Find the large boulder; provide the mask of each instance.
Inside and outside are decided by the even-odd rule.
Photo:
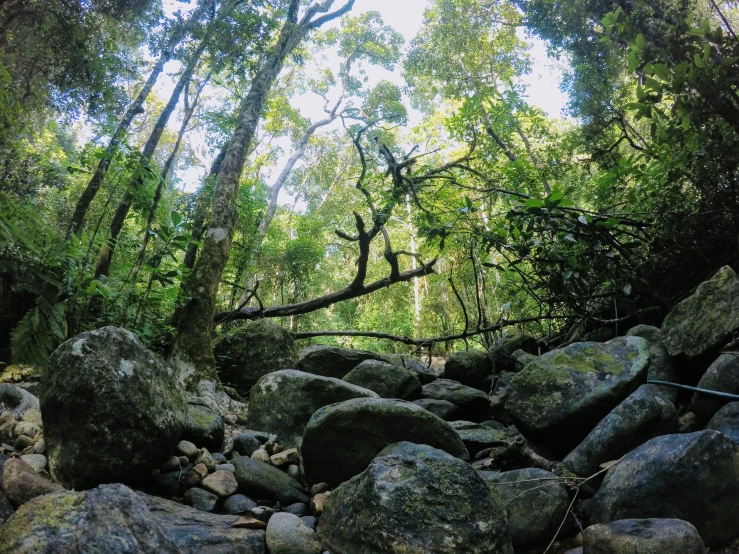
[[[447,421],[455,420],[460,409],[454,404],[445,400],[439,400],[428,398],[421,398],[412,402],[418,405],[429,411],[438,417]]]
[[[646,325],[639,325],[630,329],[626,334],[628,336],[635,336],[644,338],[648,342],[649,348],[648,380],[658,380],[670,382],[679,382],[678,368],[668,353],[664,345],[661,330],[657,327]],[[677,397],[678,391],[675,387],[659,386],[660,392],[674,403]]]
[[[612,523],[594,525],[586,528],[583,532],[584,551],[590,554],[706,554],[706,549],[700,536],[694,526],[687,522],[676,519],[634,519],[620,520]]]
[[[396,442],[407,441],[434,446],[460,458],[469,459],[469,455],[457,433],[447,423],[421,407],[409,402],[389,399],[361,398],[346,401],[321,408],[313,416],[306,427],[302,447],[303,459],[307,478],[314,483],[325,482],[336,486],[364,470],[373,458],[385,447]]]
[[[723,353],[708,368],[698,383],[699,388],[734,394],[739,394],[739,355],[732,353]],[[705,420],[709,419],[723,406],[730,402],[730,399],[703,393],[694,393],[690,409]]]
[[[308,373],[341,379],[355,367],[365,360],[372,360],[387,361],[383,356],[368,351],[325,345],[313,345],[299,350],[299,358],[297,369]]]
[[[298,351],[291,333],[282,327],[266,319],[262,319],[248,324],[221,337],[214,346],[214,353],[220,377],[223,382],[230,384],[240,390],[244,390],[255,383],[264,375],[277,370],[295,368],[298,362]]]
[[[380,552],[399,554],[454,554],[462,552],[469,554],[512,554],[513,550],[509,539],[505,509],[499,497],[475,470],[466,463],[443,451],[424,445],[403,442],[386,447],[362,473],[336,488],[328,498],[318,528],[323,544],[334,554],[376,554]]]
[[[180,554],[181,552],[156,521],[144,502],[131,490],[122,484],[104,485],[85,492],[65,491],[38,497],[21,506],[0,530],[0,554],[23,554],[28,553],[69,554],[107,552],[126,554]]]
[[[440,377],[444,372],[437,368],[426,365],[420,360],[410,355],[404,354],[387,354],[383,356],[388,362],[399,366],[416,374],[422,384],[426,384]]]
[[[238,457],[231,460],[235,470],[235,474],[239,492],[257,500],[278,501],[284,505],[288,505],[298,502],[306,503],[310,500],[301,484],[280,469],[256,459],[244,457]]]
[[[489,356],[495,373],[499,373],[503,371],[516,371],[517,361],[513,355],[518,349],[530,354],[538,354],[538,345],[537,340],[533,337],[524,333],[510,333],[497,338],[494,345],[489,349]]]
[[[518,548],[541,544],[548,544],[554,537],[561,526],[565,533],[571,525],[568,512],[570,498],[566,487],[554,474],[536,467],[504,472],[482,472],[483,476],[491,483],[503,502],[508,515],[509,532],[513,546]]]
[[[485,382],[489,383],[491,375],[493,374],[493,365],[487,352],[475,350],[454,352],[446,361],[444,371],[444,377],[448,379],[455,380],[465,385],[482,390]]]
[[[129,331],[113,327],[105,327],[97,330],[83,333],[65,342],[51,355],[41,383],[41,406],[50,471],[55,480],[68,488],[83,489],[110,482],[134,482],[161,464],[170,456],[181,436],[186,415],[186,402],[173,371],[151,352]]]
[[[739,527],[736,522],[736,515],[739,511],[739,446],[720,432],[708,430],[682,435],[667,435],[655,438],[636,449],[609,469],[601,486],[588,505],[592,523],[607,523],[623,519],[642,518],[675,518],[684,520],[695,526],[707,546],[719,546],[739,536]]]
[[[359,364],[346,375],[342,380],[357,386],[371,390],[383,398],[394,398],[406,400],[417,400],[421,395],[421,382],[415,373],[386,362],[375,360],[365,360]]]
[[[296,370],[281,370],[264,376],[257,382],[250,396],[249,410],[247,423],[248,427],[276,434],[280,444],[290,447],[299,447],[302,442],[304,429],[311,417],[318,409],[331,404],[355,398],[378,398],[377,394],[369,390],[338,379],[311,374]]]
[[[604,343],[574,343],[562,349],[552,351],[531,362],[511,379],[504,408],[525,435],[560,453],[566,453],[579,443],[601,419],[646,381],[649,355],[647,341],[638,337],[620,337]]]
[[[736,443],[739,444],[739,401],[728,403],[716,412],[709,422],[706,428],[721,432],[727,436]]]
[[[462,384],[457,381],[449,379],[439,379],[422,387],[422,397],[438,400],[445,400],[459,407],[459,416],[465,419],[475,421],[480,421],[487,418],[490,405],[487,394],[477,389]]]
[[[596,426],[588,435],[563,461],[568,468],[580,476],[589,476],[597,472],[603,463],[617,459],[653,437],[676,432],[678,425],[677,411],[671,401],[662,395],[655,385],[647,384],[641,386],[602,420]]]
[[[739,279],[731,267],[725,265],[710,279],[699,285],[693,294],[676,305],[664,319],[662,325],[662,334],[665,347],[671,356],[682,354],[694,357],[709,351],[719,346],[735,331],[739,328]]]
[[[40,407],[39,400],[29,392],[19,386],[5,383],[0,383],[0,412],[8,411],[15,419],[20,420],[27,411],[33,409],[38,410]]]
[[[510,444],[510,432],[502,425],[497,429],[484,425],[462,420],[457,420],[449,423],[462,440],[470,455],[474,457],[479,452],[485,449],[503,446]]]
[[[192,402],[188,403],[182,438],[199,446],[204,447],[211,451],[217,451],[221,446],[225,436],[225,426],[224,421],[220,414],[214,412],[210,406]]]

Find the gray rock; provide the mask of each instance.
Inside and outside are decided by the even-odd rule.
[[[285,512],[301,517],[310,514],[309,506],[304,503],[295,503],[288,506],[284,509]]]
[[[67,487],[81,489],[108,482],[136,482],[170,457],[182,433],[186,408],[184,395],[172,370],[142,345],[130,331],[113,327],[104,328],[80,334],[60,345],[51,356],[41,382],[41,406],[50,472],[55,480]]]
[[[174,452],[179,456],[184,456],[190,460],[194,460],[198,456],[200,449],[196,445],[189,441],[183,440],[178,442]]]
[[[269,520],[266,531],[266,545],[270,554],[322,554],[321,546],[314,530],[307,526],[297,515],[282,512],[274,514]]]
[[[636,336],[644,338],[648,342],[649,348],[648,380],[659,380],[671,382],[679,382],[678,368],[668,353],[663,342],[661,330],[656,327],[645,325],[639,325],[630,329],[626,334],[628,336]],[[678,390],[671,387],[659,386],[660,392],[674,403],[677,397]]]
[[[505,409],[524,435],[561,454],[568,452],[583,440],[601,419],[646,381],[648,362],[648,343],[640,337],[620,337],[605,343],[574,343],[565,348],[546,353],[514,376],[508,388]]]
[[[222,498],[228,497],[236,492],[239,487],[232,471],[218,470],[204,478],[201,484],[203,488],[217,495]]]
[[[483,390],[483,384],[493,373],[493,365],[487,352],[475,350],[470,350],[466,351],[460,351],[452,353],[445,363],[444,374],[444,378],[458,381],[464,385]]]
[[[518,333],[511,333],[498,338],[493,346],[489,351],[489,356],[496,374],[505,371],[515,372],[518,363],[516,358],[513,353],[520,350],[530,354],[538,355],[538,345],[536,339],[529,335]]]
[[[233,436],[233,450],[244,456],[249,456],[261,446],[267,439],[264,433],[247,430],[238,434]]]
[[[464,459],[470,459],[462,441],[449,424],[422,408],[410,402],[391,399],[359,398],[342,402],[319,409],[313,416],[306,427],[302,449],[303,461],[307,478],[310,483],[324,482],[333,485],[339,484],[364,470],[374,457],[386,446],[401,441],[411,441],[436,447]]]
[[[490,412],[493,417],[499,418],[505,421],[509,421],[510,417],[505,410],[505,402],[507,398],[508,387],[516,373],[512,372],[502,372],[496,379],[492,388],[492,393],[490,399]]]
[[[366,360],[372,360],[387,361],[383,356],[371,352],[326,345],[313,345],[299,350],[299,360],[296,368],[307,373],[341,379],[360,363]]]
[[[485,479],[492,483],[504,504],[508,515],[508,522],[511,541],[514,547],[518,548],[550,543],[562,524],[562,533],[566,534],[571,524],[568,514],[570,498],[566,487],[556,475],[542,469],[528,468],[499,473],[493,472],[483,472]]]
[[[708,368],[700,380],[697,386],[701,388],[734,394],[739,394],[739,355],[732,353],[723,353]],[[705,420],[710,419],[720,408],[729,403],[730,399],[722,398],[717,396],[699,393],[695,393],[692,399],[691,410]]]
[[[477,472],[463,461],[443,451],[424,445],[402,442],[385,448],[363,472],[336,488],[328,498],[318,525],[318,531],[324,545],[335,554],[375,554],[381,552],[439,554],[461,553],[472,554],[513,554],[508,533],[505,509],[499,497]]]
[[[507,445],[510,440],[508,432],[505,429],[497,430],[487,426],[467,421],[459,420],[448,423],[454,429],[461,439],[471,456],[473,456],[483,449],[499,446]]]
[[[425,363],[412,356],[403,354],[386,354],[384,356],[388,362],[395,364],[416,374],[422,384],[426,384],[442,376],[443,371],[437,369],[426,365]]]
[[[665,318],[662,324],[662,334],[665,347],[671,356],[682,354],[692,357],[700,355],[721,345],[731,333],[739,329],[739,279],[729,266],[724,266],[709,280],[702,283],[691,296],[678,303]]]
[[[527,365],[538,358],[538,356],[525,351],[520,349],[513,352],[510,357],[514,360],[513,372],[518,372],[524,368]]]
[[[383,398],[394,398],[406,400],[414,400],[419,398],[421,394],[421,383],[416,374],[412,372],[389,363],[376,360],[365,360],[352,369],[342,380],[349,383],[372,391]]]
[[[303,516],[299,519],[307,526],[315,531],[317,527],[318,519],[314,516]]]
[[[5,554],[45,553],[66,554],[109,552],[119,553],[180,554],[180,551],[153,517],[146,505],[133,491],[120,484],[106,485],[84,492],[65,491],[38,497],[24,504],[0,529],[0,553]]]
[[[219,449],[223,443],[225,431],[224,419],[219,415],[215,413],[207,406],[191,403],[189,403],[182,438],[195,444],[213,451]]]
[[[478,421],[487,418],[489,407],[489,400],[487,395],[483,392],[477,389],[466,386],[456,381],[448,379],[439,379],[422,387],[422,397],[440,400],[446,400],[458,406],[460,410],[459,417],[469,420]]]
[[[277,370],[295,368],[298,362],[298,351],[293,338],[289,331],[270,321],[264,319],[249,323],[224,336],[216,342],[214,349],[218,370],[222,381],[230,384],[240,391],[255,383],[263,376]]]
[[[295,502],[308,502],[309,498],[301,485],[279,469],[260,461],[244,457],[239,457],[231,461],[236,468],[235,475],[240,492],[258,500],[276,500],[285,505],[291,504]]]
[[[61,491],[62,487],[39,475],[34,471],[32,467],[22,460],[17,458],[11,458],[2,463],[0,485],[5,496],[13,506],[18,507],[28,502],[33,498],[47,494]]]
[[[739,445],[739,401],[729,403],[716,412],[705,428],[721,432]]]
[[[592,525],[583,531],[584,551],[590,554],[625,554],[629,553],[648,554],[706,554],[706,549],[695,527],[689,523],[678,519],[627,519],[606,524]]]
[[[8,499],[0,492],[0,529],[6,521],[11,517],[14,512],[14,510]]]
[[[199,453],[195,460],[195,465],[202,464],[206,467],[209,472],[214,472],[217,465],[215,461],[212,457],[209,452],[206,448],[202,448]]]
[[[739,528],[736,524],[736,515],[739,511],[739,446],[720,432],[708,430],[684,435],[667,435],[655,438],[636,449],[608,470],[602,485],[588,504],[592,523],[607,523],[623,519],[640,518],[678,518],[695,525],[707,547],[719,546],[739,536]]]
[[[199,511],[190,507],[160,498],[139,493],[149,508],[155,521],[159,523],[165,532],[183,554],[265,554],[265,531],[233,527],[229,525],[236,519],[233,515],[220,515]]]
[[[253,428],[263,430],[278,435],[280,444],[289,447],[301,446],[304,429],[313,414],[320,408],[336,402],[362,397],[377,398],[376,393],[338,379],[316,375],[295,370],[283,370],[264,376],[254,387],[250,397],[249,412],[247,424]]]
[[[184,499],[189,505],[198,510],[205,512],[213,512],[218,501],[218,495],[203,489],[196,487],[194,487],[187,490],[184,495]]]
[[[242,494],[234,494],[223,500],[222,508],[225,513],[232,514],[239,514],[247,512],[259,505],[247,496]]]
[[[21,460],[26,463],[32,468],[35,473],[43,473],[46,469],[47,463],[47,459],[44,455],[38,454],[27,454],[20,457]]]
[[[235,472],[235,468],[233,464],[229,463],[223,463],[225,464],[220,464],[216,466],[215,470],[218,471],[229,471],[233,473]]]
[[[456,418],[460,410],[455,404],[445,400],[438,400],[430,398],[424,398],[413,401],[414,404],[418,405],[444,420],[449,421]]]
[[[643,443],[658,436],[677,432],[678,422],[676,409],[670,400],[663,396],[655,385],[647,384],[640,387],[603,419],[596,426],[590,433],[562,462],[577,475],[588,477],[600,470],[600,464],[618,459]]]
[[[17,420],[21,420],[26,411],[31,410],[39,410],[39,400],[33,395],[21,387],[5,383],[0,383],[0,412],[7,411]]]

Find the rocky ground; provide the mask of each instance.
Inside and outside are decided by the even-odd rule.
[[[739,278],[726,267],[668,314],[661,328],[636,326],[622,336],[603,328],[598,340],[555,345],[524,335],[505,335],[493,350],[454,353],[440,372],[409,356],[387,356],[329,346],[312,346],[298,351],[288,333],[267,321],[250,324],[222,339],[215,347],[226,391],[204,382],[194,394],[177,388],[172,370],[126,330],[108,327],[81,334],[60,346],[44,368],[10,366],[0,378],[0,554],[42,552],[318,554],[431,553],[689,554],[739,552],[739,401],[739,358],[730,345],[739,330]],[[725,397],[652,384],[654,379],[728,393]]]

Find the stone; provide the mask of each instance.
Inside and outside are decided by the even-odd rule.
[[[182,438],[195,444],[213,451],[218,450],[222,444],[224,439],[225,429],[224,421],[222,417],[212,411],[210,407],[192,403],[188,403],[187,412]]]
[[[677,412],[671,401],[662,395],[657,386],[650,384],[641,386],[602,420],[596,426],[588,435],[563,461],[564,465],[579,476],[588,477],[599,471],[601,464],[618,459],[648,440],[658,436],[677,432],[678,425]]]
[[[285,470],[288,475],[293,478],[297,480],[301,478],[301,474],[299,466],[295,464],[290,464]]]
[[[445,400],[438,400],[430,398],[423,398],[413,401],[413,403],[422,407],[443,420],[449,421],[456,418],[460,410],[455,404]]]
[[[265,554],[265,531],[231,526],[235,515],[221,515],[199,511],[188,506],[160,498],[139,493],[149,508],[154,519],[179,549],[182,554]]]
[[[705,428],[718,431],[724,434],[737,444],[739,444],[739,401],[728,403],[716,412]]]
[[[471,456],[473,456],[482,450],[493,447],[507,445],[510,440],[509,435],[504,429],[498,430],[486,426],[471,422],[462,420],[458,420],[449,423],[461,439]]]
[[[43,438],[40,438],[34,445],[33,453],[36,454],[45,454],[46,452],[45,442]]]
[[[180,483],[180,489],[183,491],[196,486],[200,484],[204,478],[208,475],[208,470],[204,464],[198,464],[187,471],[177,472],[180,473],[185,473],[181,476]]]
[[[214,346],[214,352],[218,369],[222,382],[230,384],[239,391],[247,389],[265,375],[274,371],[295,368],[298,363],[298,352],[292,336],[289,331],[271,321],[262,319],[238,328],[219,339]]]
[[[360,473],[382,449],[391,444],[402,441],[412,441],[419,444],[427,444],[444,450],[454,456],[469,460],[469,455],[462,441],[449,424],[413,403],[394,399],[358,398],[327,406],[316,411],[306,427],[302,450],[303,462],[308,481],[312,483],[323,482],[336,485]]]
[[[268,522],[271,517],[275,514],[275,510],[266,506],[258,506],[250,510],[250,514],[254,517],[264,522]]]
[[[442,376],[443,371],[427,365],[420,360],[410,355],[402,354],[387,354],[383,357],[389,362],[399,366],[416,374],[422,384],[426,384]]]
[[[317,517],[322,514],[327,500],[331,493],[332,492],[326,492],[315,495],[311,500],[310,505],[310,509],[313,515]]]
[[[583,550],[589,554],[625,554],[629,553],[648,554],[706,554],[706,549],[696,528],[689,523],[678,519],[654,519],[629,519],[616,521],[611,523],[594,525],[587,528],[583,531],[584,546]]]
[[[160,468],[161,471],[166,472],[175,471],[180,469],[181,465],[179,457],[175,456],[170,456],[170,458],[161,465]]]
[[[441,450],[424,445],[401,442],[387,447],[359,474],[335,489],[326,502],[317,528],[326,548],[335,554],[417,553],[436,554],[464,553],[469,554],[512,554],[505,508],[498,495],[473,468],[463,461]]]
[[[251,454],[251,458],[262,462],[267,464],[271,464],[270,456],[265,447],[266,446],[262,446]]]
[[[46,469],[47,463],[47,459],[44,455],[38,454],[27,454],[20,457],[21,460],[30,466],[33,471],[38,474],[43,473]]]
[[[309,514],[309,506],[304,503],[295,503],[288,506],[284,509],[285,512],[290,513],[299,517],[301,517]]]
[[[421,383],[416,374],[412,372],[389,363],[377,360],[365,360],[352,369],[342,380],[359,387],[373,391],[381,398],[394,398],[406,400],[417,400],[421,395]]]
[[[460,351],[452,353],[445,364],[444,373],[444,378],[458,381],[464,385],[483,390],[483,384],[493,373],[493,365],[487,352],[475,350],[470,350],[466,351]]]
[[[553,538],[562,524],[562,534],[566,534],[571,524],[568,514],[570,499],[567,488],[555,474],[542,469],[528,468],[499,473],[495,472],[484,472],[484,478],[494,486],[507,510],[509,530],[512,544],[516,549],[538,545],[547,545]]]
[[[40,436],[42,432],[41,427],[34,423],[26,421],[19,421],[14,430],[15,437],[24,436],[28,437],[32,439],[37,436]]]
[[[206,467],[209,472],[215,471],[216,463],[206,448],[202,448],[199,453],[195,460],[196,465],[202,464]]]
[[[529,353],[521,349],[514,351],[510,356],[514,361],[513,368],[513,372],[519,372],[529,363],[537,359],[538,357],[537,355]]]
[[[311,497],[331,490],[331,486],[326,483],[317,483],[310,486],[309,490]]]
[[[490,405],[487,394],[477,389],[466,386],[456,381],[448,379],[439,379],[422,387],[422,397],[427,398],[449,401],[459,407],[459,417],[467,420],[478,421],[487,418]]]
[[[263,444],[268,439],[265,435],[264,440],[260,440],[262,433],[247,430],[233,436],[233,450],[244,456],[249,456]]]
[[[355,398],[378,398],[376,393],[341,380],[312,374],[295,370],[281,370],[263,377],[255,386],[250,397],[248,423],[250,427],[263,430],[277,435],[281,443],[287,447],[299,447],[302,442],[303,433],[308,422],[315,411],[327,405]]]
[[[315,532],[311,529],[296,515],[282,512],[276,514],[269,520],[266,531],[266,545],[270,554],[321,554],[322,550]]]
[[[710,279],[700,284],[693,294],[676,305],[664,319],[662,325],[662,334],[665,347],[671,356],[683,354],[689,357],[695,357],[722,345],[729,335],[739,328],[739,280],[731,267],[725,265]]]
[[[232,514],[239,514],[247,512],[257,507],[257,503],[247,496],[242,494],[234,494],[223,500],[222,508],[225,513]]]
[[[310,528],[314,530],[316,530],[318,521],[316,517],[312,516],[303,516],[299,518]]]
[[[620,337],[604,343],[574,343],[564,348],[548,352],[529,364],[512,378],[508,389],[504,408],[524,435],[561,454],[567,453],[584,439],[588,434],[608,413],[646,381],[649,355],[647,341],[639,337]]]
[[[203,489],[196,487],[194,487],[187,490],[184,494],[184,498],[187,504],[198,510],[206,512],[213,512],[219,499],[218,495]]]
[[[212,474],[205,477],[201,483],[201,486],[205,489],[217,495],[222,498],[228,497],[236,492],[238,488],[238,485],[233,472],[220,470],[222,471],[216,471]]]
[[[2,466],[2,478],[0,481],[3,493],[13,506],[17,507],[26,503],[36,497],[63,490],[61,486],[37,474],[31,466],[21,459],[12,458],[5,461]]]
[[[229,471],[233,473],[235,472],[235,468],[233,464],[229,463],[223,463],[225,464],[220,464],[216,466],[215,470],[218,471]]]
[[[291,448],[278,453],[274,454],[270,457],[270,464],[277,466],[281,466],[289,464],[295,462],[299,460],[299,454],[297,448]]]
[[[630,329],[626,334],[628,336],[635,336],[644,338],[648,342],[649,348],[648,380],[660,380],[670,382],[679,382],[679,375],[677,366],[665,348],[661,330],[657,327],[645,325],[639,325]],[[672,402],[675,403],[678,393],[678,389],[671,387],[663,386],[659,386],[660,392]]]
[[[225,456],[229,456],[233,452],[234,448],[234,440],[232,436],[228,436],[224,438],[224,439],[222,444],[220,448],[220,452]]]
[[[40,410],[33,408],[26,410],[22,416],[21,421],[31,423],[37,425],[40,429],[42,426],[42,416]]]
[[[14,512],[14,510],[10,503],[0,491],[0,529]]]
[[[186,404],[183,392],[172,369],[157,358],[129,331],[113,327],[106,327],[78,335],[59,346],[52,354],[42,377],[40,399],[50,472],[56,481],[69,488],[84,489],[108,482],[139,482],[169,457],[180,439],[184,424]]]
[[[732,353],[723,353],[707,369],[697,385],[700,388],[733,394],[739,394],[739,355]],[[730,399],[696,392],[692,397],[691,410],[705,421],[709,419],[722,407],[731,401]]]
[[[21,420],[26,411],[31,410],[40,410],[40,405],[39,400],[33,395],[21,387],[5,383],[0,383],[0,411],[8,411],[16,420]]]
[[[94,552],[137,554],[178,554],[182,553],[155,519],[143,500],[125,485],[113,484],[101,486],[84,492],[63,491],[36,498],[22,505],[0,530],[0,554],[26,554],[37,553],[72,554]]]
[[[219,464],[227,463],[229,461],[228,460],[225,455],[219,452],[211,452],[211,456],[216,463]]]
[[[387,361],[383,356],[368,351],[344,348],[327,345],[313,345],[299,350],[299,360],[296,369],[308,373],[341,379],[360,363],[366,360],[372,360]]]
[[[591,523],[607,523],[623,519],[668,517],[682,519],[695,526],[707,547],[719,546],[739,537],[739,528],[736,524],[736,515],[739,511],[739,446],[719,431],[707,430],[683,435],[665,435],[652,439],[630,453],[607,471],[603,483],[588,505]]]
[[[34,445],[33,439],[29,437],[24,435],[18,436],[13,445],[15,450],[18,452],[24,451],[25,449]]]
[[[18,420],[11,418],[1,425],[0,426],[0,442],[11,443],[14,441],[15,435],[15,429],[18,424]]]
[[[175,452],[178,456],[185,456],[189,460],[193,460],[199,455],[200,449],[196,445],[189,441],[183,440],[180,440],[176,447]]]
[[[530,335],[519,333],[510,333],[496,339],[495,344],[489,350],[489,356],[495,373],[500,373],[506,371],[515,372],[518,364],[517,357],[513,357],[513,353],[519,350],[534,355],[538,355],[538,345],[536,339]]]
[[[260,500],[276,500],[285,506],[297,502],[309,503],[309,498],[301,485],[295,480],[277,468],[254,459],[243,457],[232,460],[235,470],[235,476],[241,493]]]
[[[193,465],[189,464],[179,469],[172,471],[162,471],[152,477],[152,490],[161,496],[172,497],[176,497],[189,488],[196,486],[200,482],[199,477],[194,480],[190,474]]]

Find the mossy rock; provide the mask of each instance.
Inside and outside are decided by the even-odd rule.
[[[488,351],[489,356],[493,369],[496,374],[505,371],[516,371],[516,359],[511,355],[518,350],[522,350],[527,353],[531,354],[538,355],[539,347],[537,341],[534,337],[524,333],[510,333],[496,339],[495,344]]]
[[[235,476],[239,487],[238,491],[256,500],[277,501],[286,506],[297,502],[308,503],[310,499],[307,495],[301,484],[281,470],[273,466],[255,459],[243,457],[232,458],[231,462],[235,468]]]
[[[455,380],[467,386],[483,390],[483,385],[486,381],[493,373],[493,365],[487,352],[474,350],[454,352],[446,361],[444,371],[444,377],[448,379]]]
[[[349,372],[342,380],[351,384],[373,391],[383,398],[394,398],[412,401],[419,398],[421,394],[422,385],[415,373],[386,362],[375,360],[365,360]]]
[[[489,417],[490,402],[487,394],[477,389],[462,384],[457,381],[449,379],[438,379],[422,387],[422,397],[438,400],[445,400],[459,407],[459,417],[467,420],[476,421],[480,421]]]
[[[711,419],[705,429],[712,429],[723,433],[733,441],[739,445],[739,400],[726,405],[717,411]]]
[[[708,368],[698,383],[698,388],[735,394],[739,394],[739,354],[729,352],[720,355]],[[691,405],[691,410],[706,421],[712,417],[720,408],[729,403],[730,399],[707,394],[695,393],[692,398]]]
[[[14,418],[20,420],[27,411],[33,409],[40,410],[40,404],[38,398],[23,388],[17,385],[5,383],[0,383],[0,412],[7,411],[11,413]]]
[[[312,374],[341,379],[364,360],[371,360],[388,361],[384,356],[367,351],[326,345],[313,345],[299,350],[299,358],[297,369]]]
[[[285,329],[268,320],[257,320],[237,329],[220,338],[214,346],[214,354],[221,381],[232,385],[239,391],[246,391],[264,375],[282,369],[294,369],[298,363],[298,351],[291,334]]]
[[[379,453],[363,472],[336,488],[328,498],[318,525],[318,532],[325,547],[337,554],[375,554],[379,552],[401,554],[513,554],[505,509],[498,495],[471,466],[446,452],[429,446],[403,442],[389,446]]]
[[[589,554],[619,554],[623,553],[656,554],[706,554],[706,548],[697,530],[689,523],[678,519],[666,518],[651,518],[647,519],[626,519],[607,524],[592,525],[583,531],[584,550]]]
[[[602,418],[646,381],[649,357],[648,344],[644,339],[637,337],[621,337],[605,343],[576,343],[561,349],[548,352],[529,364],[512,378],[507,390],[505,409],[522,432],[534,440],[562,455],[566,454],[584,438]]]
[[[664,345],[662,331],[657,327],[645,325],[639,325],[630,329],[625,336],[636,336],[644,338],[649,343],[649,357],[648,380],[660,380],[670,382],[679,382],[678,367],[668,353]],[[659,386],[660,392],[674,403],[677,399],[678,389],[671,387]]]

